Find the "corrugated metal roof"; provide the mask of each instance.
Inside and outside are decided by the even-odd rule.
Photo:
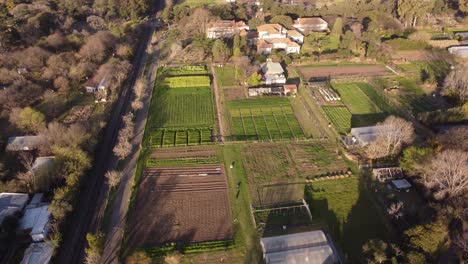
[[[17,212],[22,210],[25,206],[29,199],[29,198],[28,194],[18,193],[0,193],[0,225],[6,217],[12,215]]]
[[[25,210],[24,216],[20,220],[19,225],[19,229],[26,230],[31,229],[30,235],[33,236],[37,234],[41,234],[46,232],[50,216],[48,209],[49,204],[45,204],[34,208],[29,208]]]
[[[21,264],[47,264],[49,263],[52,256],[53,250],[50,246],[45,243],[32,243],[26,250],[24,254],[24,256],[21,262]]]

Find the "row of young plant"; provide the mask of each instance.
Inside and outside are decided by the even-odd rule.
[[[215,156],[211,157],[198,157],[188,158],[166,159],[148,159],[146,162],[146,167],[164,166],[187,165],[199,165],[216,164],[220,163],[220,161],[218,157]]]
[[[149,248],[144,250],[150,258],[154,258],[168,255],[177,251],[178,252],[185,254],[204,252],[220,250],[225,250],[234,248],[235,244],[233,240],[223,240],[219,241],[215,241],[196,243],[191,244],[173,243],[169,243],[162,246],[158,247]]]

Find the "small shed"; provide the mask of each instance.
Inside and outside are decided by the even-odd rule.
[[[21,219],[19,223],[19,228],[20,230],[29,232],[31,237],[34,242],[42,242],[47,235],[48,231],[48,226],[50,218],[50,213],[48,210],[49,204],[39,203],[39,204],[28,206],[24,213],[24,215]]]
[[[28,194],[18,193],[0,193],[0,225],[2,224],[5,218],[23,210],[27,203],[29,199],[29,198]]]
[[[398,180],[393,180],[391,181],[392,185],[397,189],[395,190],[402,191],[409,191],[409,190],[412,186],[410,182],[409,184],[409,181],[405,179],[396,179]]]
[[[294,84],[286,84],[283,86],[284,94],[286,95],[293,96],[297,95],[297,86]]]
[[[453,55],[462,58],[468,58],[468,45],[465,45],[461,46],[453,46],[448,48],[448,52]]]
[[[30,151],[36,149],[43,144],[44,140],[45,139],[41,136],[21,136],[17,137],[11,137],[8,139],[8,143],[6,149],[8,151]]]
[[[49,264],[53,253],[53,248],[46,243],[44,242],[42,243],[32,243],[25,251],[23,259],[22,258],[21,264]]]

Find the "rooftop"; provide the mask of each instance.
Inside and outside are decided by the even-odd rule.
[[[261,65],[262,71],[263,73],[267,75],[282,74],[284,73],[284,71],[280,63],[269,61],[268,61]]]
[[[22,150],[24,151],[28,150],[32,150],[40,146],[43,142],[43,137],[41,136],[21,136],[17,137],[11,137],[8,139],[8,143],[6,149],[6,150],[11,151],[18,151]]]
[[[24,216],[20,219],[19,224],[19,229],[24,230],[31,230],[30,234],[33,236],[37,234],[43,234],[47,229],[47,225],[49,221],[50,213],[48,210],[49,204],[42,204],[44,205],[39,205],[35,207],[27,208],[24,213]]]
[[[287,31],[287,35],[291,37],[301,37],[304,35],[302,34],[296,29],[292,29]]]
[[[257,27],[257,29],[258,32],[268,32],[268,34],[280,34],[283,32],[284,28],[279,24],[264,24]]]
[[[45,264],[49,263],[52,256],[53,250],[50,246],[43,242],[44,243],[32,243],[26,250],[24,254],[24,256],[21,262],[21,264]]]
[[[54,156],[48,156],[44,157],[37,157],[32,166],[32,170],[34,173],[38,173],[40,171],[44,169],[48,169],[52,167],[54,162],[55,158]]]
[[[247,24],[243,21],[237,21],[237,22],[234,20],[222,20],[220,21],[212,22],[208,24],[208,28],[215,28],[220,27],[218,28],[235,27],[246,27],[248,28]]]
[[[313,25],[321,25],[328,24],[325,20],[320,17],[302,17],[304,18],[299,18],[296,20],[294,20],[294,24],[297,25],[308,25],[312,26]]]
[[[0,193],[0,224],[2,223],[5,218],[13,214],[22,210],[28,202],[29,198],[28,194],[18,193]]]

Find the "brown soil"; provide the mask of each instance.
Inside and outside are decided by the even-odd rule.
[[[224,95],[224,96],[227,101],[238,100],[246,99],[245,93],[243,87],[237,87],[233,88],[223,89]]]
[[[306,80],[311,78],[324,77],[341,78],[348,77],[364,77],[386,75],[390,73],[383,65],[355,66],[348,65],[346,66],[330,66],[308,67],[303,67],[299,68],[299,70]]]
[[[150,247],[172,242],[188,243],[232,239],[233,235],[231,211],[224,168],[218,165],[208,165],[210,166],[174,167],[155,167],[146,169],[140,184],[135,206],[135,212],[130,222],[130,243],[133,248]]]

